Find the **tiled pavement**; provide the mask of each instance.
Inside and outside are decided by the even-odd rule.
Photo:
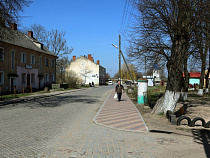
[[[123,93],[122,97],[122,101],[119,102],[113,98],[114,94],[114,90],[112,90],[107,99],[101,107],[96,115],[93,120],[96,124],[102,125],[108,127],[120,130],[136,132],[143,132],[148,131],[148,129],[140,113],[132,102],[129,98],[126,93]]]

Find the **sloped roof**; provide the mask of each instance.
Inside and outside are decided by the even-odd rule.
[[[43,46],[43,50],[34,43],[41,44],[38,40],[18,31],[19,30],[14,30],[10,28],[2,27],[0,27],[0,31],[2,34],[1,38],[0,36],[0,41],[14,45],[19,46],[25,48],[26,48],[39,52],[47,54],[54,56],[55,56],[52,52],[47,49],[47,47]]]
[[[199,78],[201,75],[201,73],[199,72],[189,72],[190,76],[190,78]],[[184,73],[183,72],[183,77],[185,77]]]

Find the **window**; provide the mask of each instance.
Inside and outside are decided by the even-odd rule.
[[[26,82],[26,73],[22,73],[21,76],[21,84],[25,84]]]
[[[49,80],[49,74],[46,73],[45,76],[45,82],[48,82]]]
[[[4,48],[0,48],[0,60],[4,60]]]
[[[0,85],[4,85],[4,72],[2,71],[0,71]]]
[[[13,70],[14,72],[15,68],[15,53],[12,49],[11,58],[11,70]]]
[[[55,76],[56,75],[52,74],[52,79],[51,77],[52,82],[55,82]]]
[[[35,56],[33,55],[31,55],[31,64],[35,64]]]
[[[51,62],[52,68],[54,68],[55,64],[55,60],[52,60],[52,64]]]
[[[26,53],[21,53],[21,63],[26,63]]]
[[[45,65],[48,66],[48,58],[45,58]]]
[[[35,83],[35,74],[31,74],[31,83]]]
[[[41,73],[42,69],[42,57],[40,55],[39,60],[39,70]]]

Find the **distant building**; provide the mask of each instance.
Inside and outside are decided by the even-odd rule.
[[[13,93],[14,89],[18,92],[23,92],[21,91],[26,90],[29,88],[33,88],[37,89],[44,88],[44,84],[51,83],[55,83],[56,69],[56,56],[46,48],[43,44],[33,37],[33,32],[29,31],[27,35],[18,31],[17,28],[17,24],[13,23],[12,28],[0,27],[0,31],[3,32],[3,36],[0,37],[0,93],[4,94],[7,93]]]
[[[90,83],[94,83],[94,85],[101,85],[105,84],[105,81],[106,69],[100,65],[100,61],[98,59],[96,64],[93,59],[93,58],[90,53],[88,56],[89,57],[83,56],[79,56],[81,57],[76,58],[76,56],[73,56],[73,58],[69,65],[66,69],[66,77],[68,77],[68,75],[73,75],[79,79],[80,83],[87,85]]]
[[[145,77],[148,81],[148,86],[154,86],[154,80],[153,76],[143,76],[144,79]]]
[[[153,74],[154,82],[160,82],[161,80],[161,79],[160,76],[161,78],[160,74],[160,70],[156,69],[153,69]]]

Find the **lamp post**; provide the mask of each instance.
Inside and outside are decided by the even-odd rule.
[[[116,45],[112,44],[115,48],[119,49],[120,54],[122,55],[124,61],[130,76],[135,86],[135,82],[133,76],[132,76],[126,61],[122,52],[121,49],[120,50]],[[122,80],[121,81],[122,83]]]
[[[115,45],[113,44],[112,44],[115,48],[119,49],[119,79],[121,80],[121,36],[119,34],[119,48]]]

